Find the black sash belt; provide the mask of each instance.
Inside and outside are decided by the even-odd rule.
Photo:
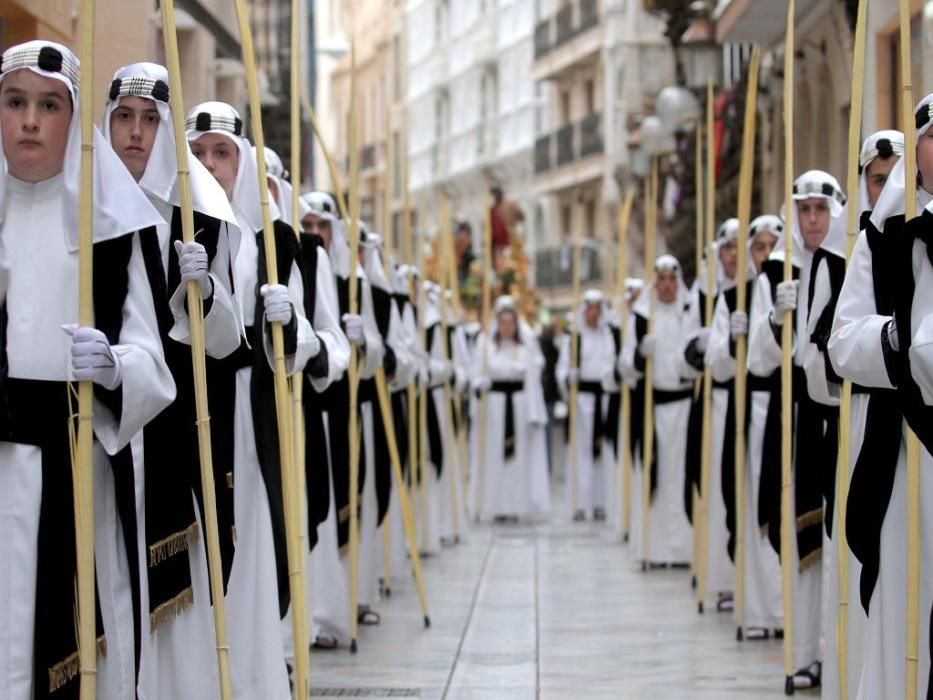
[[[504,456],[505,461],[512,459],[515,454],[516,441],[515,432],[514,403],[514,395],[524,390],[524,381],[497,381],[492,383],[490,390],[491,392],[502,393],[506,394],[505,423]]]
[[[692,395],[692,389],[687,389],[678,390],[668,390],[654,389],[653,394],[653,401],[655,405],[661,405],[689,399]]]

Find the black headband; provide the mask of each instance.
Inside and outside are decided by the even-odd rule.
[[[217,115],[213,115],[208,112],[200,112],[193,117],[186,118],[186,128],[204,132],[220,130],[229,132],[236,136],[242,136],[242,120],[238,117],[229,117]]]
[[[836,201],[841,205],[846,204],[846,197],[829,182],[809,182],[800,187],[796,182],[793,186],[793,194],[796,195],[800,194],[804,195],[825,196]]]
[[[112,102],[122,96],[134,96],[153,99],[165,103],[169,103],[169,87],[163,80],[154,80],[143,77],[129,77],[121,79],[114,79],[111,84],[109,92],[109,98]]]
[[[46,72],[62,73],[77,89],[80,75],[79,64],[70,56],[66,57],[60,50],[50,45],[45,45],[37,50],[33,47],[14,47],[0,56],[0,74],[24,67],[35,67]]]

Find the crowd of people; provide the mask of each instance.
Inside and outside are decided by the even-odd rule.
[[[689,566],[699,548],[708,552],[705,583],[711,610],[735,612],[736,503],[744,502],[743,638],[749,642],[784,635],[784,602],[781,587],[781,337],[786,317],[793,326],[794,405],[792,593],[795,687],[823,686],[824,697],[837,697],[835,620],[839,607],[834,528],[845,526],[849,541],[848,674],[860,697],[904,697],[907,425],[921,437],[926,475],[932,446],[925,406],[933,401],[929,303],[933,256],[926,248],[933,196],[918,188],[916,219],[904,224],[903,136],[882,131],[866,140],[860,159],[860,191],[851,204],[832,175],[815,169],[800,176],[783,214],[757,216],[747,229],[747,313],[737,308],[739,222],[728,218],[715,233],[713,289],[701,278],[688,289],[675,257],[658,257],[650,286],[628,279],[625,302],[614,306],[596,288],[584,292],[563,336],[535,330],[509,295],[495,300],[487,329],[464,321],[448,291],[392,257],[382,238],[361,221],[354,251],[336,198],[322,190],[300,194],[299,220],[292,218],[292,186],[277,153],[253,149],[236,108],[206,101],[184,115],[196,240],[185,242],[168,74],[159,64],[137,63],[116,70],[94,146],[93,326],[77,326],[80,66],[72,51],[51,42],[33,41],[7,49],[0,60],[0,125],[4,168],[0,179],[3,279],[0,438],[0,559],[0,698],[77,698],[75,513],[71,463],[72,381],[94,382],[94,485],[99,698],[160,700],[220,697],[201,483],[187,288],[194,282],[202,297],[217,520],[234,698],[287,700],[295,658],[280,451],[275,406],[273,325],[282,327],[286,372],[302,379],[305,599],[312,646],[320,651],[352,646],[352,623],[377,626],[388,571],[407,572],[413,557],[437,555],[466,536],[473,520],[511,522],[565,510],[574,522],[593,519],[628,535],[632,557],[646,568]],[[848,520],[833,520],[842,379],[853,381]],[[748,339],[745,498],[736,499],[736,340]],[[933,182],[932,95],[917,108],[919,182]],[[277,271],[270,284],[256,158],[266,167]],[[933,604],[932,544],[922,538],[921,615],[927,621]],[[864,226],[847,269],[844,248],[845,206],[857,206]],[[709,441],[702,438],[704,401],[695,389],[707,368],[713,377]],[[549,466],[560,459],[566,479],[566,506],[551,503]],[[409,550],[401,491],[410,492],[416,538]],[[564,419],[559,404],[568,405],[567,448],[557,449],[551,432]],[[792,237],[794,280],[783,277],[785,236]],[[929,686],[930,649],[924,642],[920,656],[921,687]],[[358,498],[351,498],[352,454],[359,454]],[[389,444],[397,444],[403,478],[394,479]],[[389,396],[391,425],[378,401],[384,376]],[[701,478],[702,447],[709,446],[710,479]],[[359,436],[347,430],[357,398]],[[351,356],[357,358],[358,392],[351,384]],[[644,429],[650,404],[655,437]],[[501,219],[497,252],[509,230]]]

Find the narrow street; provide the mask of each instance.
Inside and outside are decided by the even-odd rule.
[[[514,525],[474,526],[465,542],[423,561],[433,626],[424,631],[414,587],[408,575],[394,578],[391,598],[382,600],[382,628],[361,629],[359,653],[354,657],[345,650],[312,654],[312,697],[411,697],[429,700],[502,700],[590,698],[600,700],[664,698],[726,699],[783,698],[782,651],[779,641],[736,642],[731,614],[711,612],[699,617],[691,591],[689,571],[658,570],[645,573],[605,526],[557,520],[536,526]],[[799,697],[819,697],[815,691]]]

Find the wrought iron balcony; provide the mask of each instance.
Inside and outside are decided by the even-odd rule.
[[[551,148],[552,140],[552,135],[549,134],[540,136],[536,139],[535,148],[535,173],[545,172],[550,169],[552,165]]]
[[[536,24],[534,36],[534,55],[535,59],[539,58],[549,52],[552,48],[551,39],[551,35],[552,19],[548,18]]]
[[[534,161],[535,173],[540,174],[555,168],[604,152],[601,113],[594,112],[575,122],[564,125],[552,133],[539,136],[536,140]]]
[[[553,15],[538,22],[535,27],[534,46],[534,59],[539,59],[583,33],[599,25],[601,20],[600,5],[600,0],[571,0]]]
[[[557,130],[556,134],[557,146],[557,165],[562,166],[575,160],[574,137],[574,133],[575,129],[573,124],[567,124]]]
[[[581,119],[579,123],[580,135],[580,157],[582,158],[603,152],[603,138],[601,126],[601,114],[598,112],[594,112]]]
[[[543,248],[535,251],[535,285],[541,289],[550,289],[570,287],[573,281],[573,262],[574,254],[572,245],[567,244],[557,247]],[[599,283],[602,279],[602,271],[600,263],[600,248],[590,243],[584,243],[581,251],[581,261],[580,280],[583,285]]]
[[[376,153],[376,149],[374,144],[366,144],[360,150],[360,170],[366,170],[375,167]]]

